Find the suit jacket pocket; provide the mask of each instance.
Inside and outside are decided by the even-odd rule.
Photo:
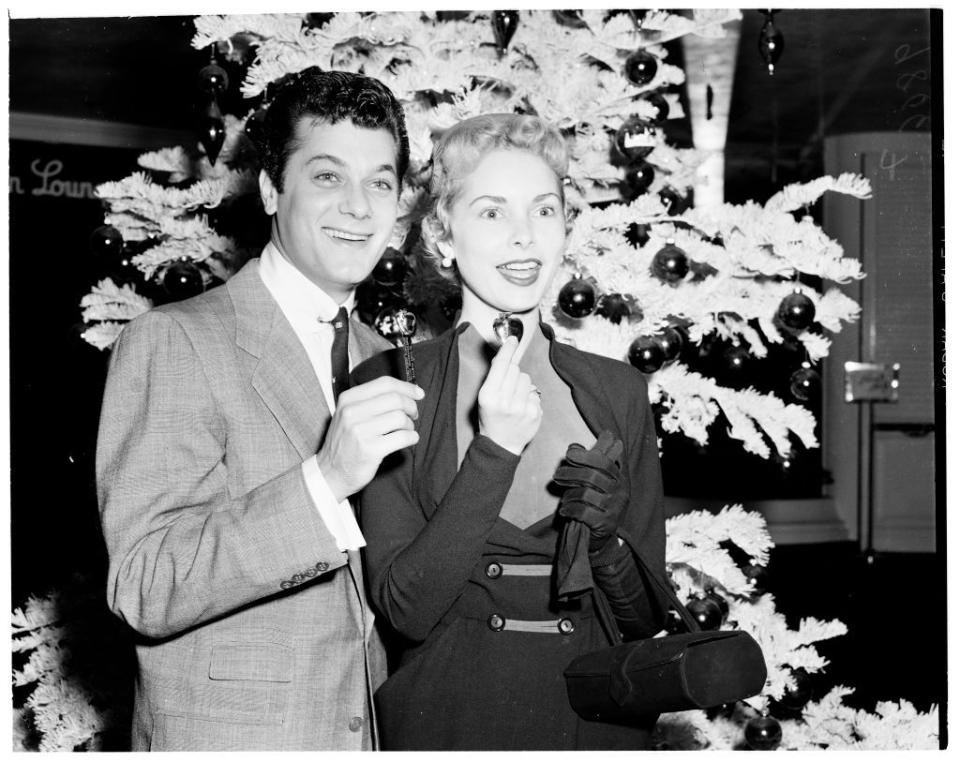
[[[292,648],[275,643],[225,643],[212,646],[209,670],[209,679],[220,681],[253,681],[287,683],[292,681],[294,654]]]
[[[156,713],[150,744],[150,751],[251,751],[274,750],[282,747],[283,739],[278,727],[245,724],[207,718],[184,716]]]

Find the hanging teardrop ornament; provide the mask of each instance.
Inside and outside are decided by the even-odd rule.
[[[505,55],[510,42],[518,28],[520,15],[518,11],[510,10],[494,10],[491,16],[491,22],[494,34],[495,43],[499,56]]]

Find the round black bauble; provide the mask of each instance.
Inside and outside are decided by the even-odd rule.
[[[261,139],[263,135],[264,122],[267,112],[267,108],[261,107],[249,115],[244,125],[244,132],[253,143],[259,147]]]
[[[162,280],[164,291],[173,301],[179,301],[203,293],[205,286],[202,274],[197,264],[190,261],[181,261],[173,264],[165,270]]]
[[[725,598],[713,588],[710,588],[705,591],[705,598],[714,601],[719,606],[721,614],[721,623],[725,622],[729,614],[729,604]]]
[[[666,327],[657,334],[656,338],[663,351],[665,364],[672,362],[678,357],[683,346],[683,337],[679,331],[672,327]]]
[[[687,203],[686,197],[673,188],[668,186],[661,189],[658,193],[661,202],[666,206],[668,215],[673,216],[678,215],[686,209]]]
[[[630,303],[622,294],[616,293],[602,295],[598,301],[597,310],[597,314],[607,319],[614,324],[619,324],[623,318],[629,318],[632,312]]]
[[[403,301],[401,296],[381,286],[369,278],[359,285],[356,291],[356,303],[358,312],[362,320],[371,325],[377,316],[389,307],[397,307],[402,305]]]
[[[820,393],[821,383],[821,379],[818,373],[811,368],[807,367],[803,367],[794,372],[791,376],[790,383],[790,390],[792,395],[799,401],[805,402],[818,397]]]
[[[225,124],[219,107],[215,100],[210,100],[201,112],[198,125],[199,140],[205,151],[211,165],[215,163],[226,138]]]
[[[90,247],[95,256],[106,261],[112,261],[119,257],[124,248],[124,240],[121,233],[117,229],[111,225],[102,225],[94,230],[90,237]]]
[[[645,245],[649,240],[649,234],[650,228],[648,224],[643,224],[634,222],[629,225],[626,232],[627,238],[632,245],[639,248]]]
[[[741,345],[735,345],[724,351],[724,367],[730,374],[739,375],[747,368],[751,358],[749,351]]]
[[[627,186],[630,196],[635,197],[644,193],[648,190],[654,179],[655,175],[654,169],[650,164],[640,161],[641,162],[632,163],[626,167],[624,175],[624,180]]]
[[[491,15],[491,24],[493,29],[495,44],[498,50],[501,54],[505,53],[514,34],[519,24],[520,16],[518,11],[508,10],[494,10]]]
[[[201,69],[198,75],[198,86],[201,92],[211,96],[215,96],[221,94],[226,91],[229,85],[229,77],[226,71],[214,62]]]
[[[785,45],[783,34],[775,27],[772,14],[767,17],[760,32],[758,40],[758,47],[761,58],[767,66],[768,73],[772,76],[776,65],[784,51]]]
[[[569,317],[577,319],[584,318],[593,312],[597,304],[597,293],[594,285],[584,278],[574,278],[563,286],[558,295],[558,305],[561,311]]]
[[[743,568],[744,577],[754,582],[752,595],[757,596],[764,595],[767,591],[769,582],[769,574],[766,567],[756,564],[750,564]]]
[[[670,104],[660,92],[647,96],[648,103],[656,108],[657,112],[653,121],[659,123],[667,120],[670,112]]]
[[[403,255],[395,249],[388,247],[373,269],[372,277],[379,284],[392,287],[401,284],[407,271],[407,262]]]
[[[627,79],[633,84],[640,87],[648,85],[656,77],[659,66],[658,58],[645,50],[641,48],[630,55],[626,60],[624,66],[624,73]]]
[[[651,263],[651,273],[665,283],[674,284],[682,280],[687,274],[689,270],[689,264],[685,252],[670,241],[658,251]]]
[[[408,338],[415,333],[417,324],[416,315],[403,307],[389,306],[378,314],[374,321],[374,326],[379,333],[389,339]]]
[[[630,115],[619,127],[615,136],[615,144],[619,152],[628,160],[635,163],[651,153],[657,145],[657,131],[654,124],[635,115]]]
[[[799,291],[795,291],[783,298],[779,306],[777,315],[783,324],[792,329],[799,330],[809,328],[814,321],[815,313],[815,306],[811,299]]]
[[[657,339],[651,336],[642,336],[636,338],[631,344],[628,351],[628,358],[630,363],[641,372],[649,374],[657,371],[663,366],[664,360],[663,351]]]
[[[808,703],[813,694],[812,681],[810,675],[804,669],[797,669],[791,673],[795,683],[795,688],[786,688],[783,696],[779,702],[789,709],[801,709]]]
[[[744,732],[746,741],[750,748],[759,751],[766,751],[775,749],[780,743],[782,739],[782,729],[778,721],[774,717],[766,716],[751,718],[746,724]]]
[[[501,346],[505,342],[508,337],[513,336],[517,338],[518,343],[522,340],[524,329],[522,321],[509,313],[501,313],[493,321],[493,330]]]
[[[723,614],[720,605],[713,599],[707,597],[705,598],[695,598],[688,602],[686,607],[691,614],[696,620],[702,630],[717,630],[721,626],[723,619]]]

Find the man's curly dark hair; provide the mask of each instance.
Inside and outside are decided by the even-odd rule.
[[[402,183],[409,161],[409,145],[402,108],[390,90],[380,81],[360,74],[341,71],[326,71],[314,66],[295,74],[289,75],[277,83],[275,93],[266,113],[258,146],[262,165],[278,192],[282,192],[285,166],[289,157],[296,149],[296,126],[303,116],[332,124],[348,119],[356,126],[371,129],[385,129],[393,136],[397,149],[397,177]]]

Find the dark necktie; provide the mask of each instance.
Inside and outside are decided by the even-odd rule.
[[[334,401],[337,400],[341,392],[348,388],[349,384],[348,338],[349,330],[349,319],[345,308],[341,307],[335,318],[331,322],[334,329],[334,337],[331,350],[331,371]]]

